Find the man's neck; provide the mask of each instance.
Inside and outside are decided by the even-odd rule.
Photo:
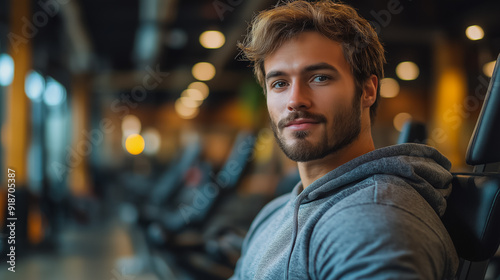
[[[298,162],[298,167],[302,183],[304,189],[312,183],[334,169],[351,160],[375,149],[371,135],[371,133],[361,133],[357,139],[349,145],[334,153],[330,154],[323,158],[311,161],[303,162]]]

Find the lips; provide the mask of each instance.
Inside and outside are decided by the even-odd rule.
[[[311,127],[320,123],[326,123],[326,117],[320,114],[311,113],[306,111],[295,111],[290,113],[287,117],[280,120],[277,124],[277,128],[282,129],[288,128],[289,129],[302,130],[307,129]]]
[[[311,119],[305,119],[299,118],[301,119],[296,119],[287,123],[286,122],[285,128],[298,131],[301,130],[307,130],[311,128],[315,125],[319,123],[318,121]]]
[[[301,119],[296,119],[287,123],[284,127],[297,126],[308,124],[315,124],[320,123],[317,121],[312,119],[308,119],[300,118]]]

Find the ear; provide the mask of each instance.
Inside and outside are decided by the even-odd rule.
[[[378,79],[376,75],[371,75],[366,81],[363,88],[363,93],[361,99],[362,108],[369,108],[375,102],[377,97]]]

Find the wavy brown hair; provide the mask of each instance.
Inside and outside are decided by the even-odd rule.
[[[266,92],[265,81],[264,58],[275,51],[285,42],[306,31],[315,31],[341,44],[345,58],[349,64],[354,77],[357,94],[361,97],[363,85],[372,74],[377,76],[379,83],[383,76],[383,66],[385,62],[384,49],[378,38],[377,34],[368,21],[358,15],[355,9],[346,4],[323,0],[311,3],[302,0],[281,3],[272,9],[260,12],[252,21],[247,36],[243,42],[238,43],[238,47],[242,50],[243,57],[252,62],[256,78]],[[370,116],[373,123],[380,94],[380,85],[377,90],[377,99],[370,109]]]

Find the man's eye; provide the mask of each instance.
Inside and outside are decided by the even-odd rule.
[[[314,77],[313,80],[315,82],[324,82],[330,79],[330,77],[325,75],[318,75]]]
[[[281,88],[286,86],[287,84],[286,82],[282,81],[277,81],[275,82],[271,85],[273,89],[274,88]]]

